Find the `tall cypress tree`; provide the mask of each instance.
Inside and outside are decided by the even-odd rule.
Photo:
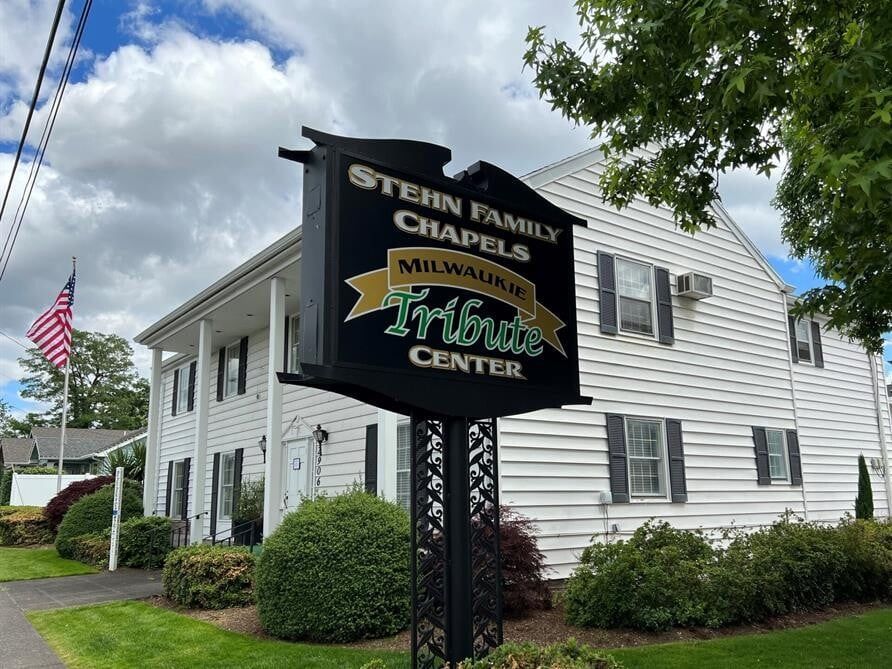
[[[855,511],[856,518],[863,519],[872,519],[874,515],[873,499],[871,483],[866,463],[863,454],[860,454],[858,460],[859,477],[858,482],[858,494],[855,501]]]

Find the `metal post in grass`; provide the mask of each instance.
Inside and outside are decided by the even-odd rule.
[[[115,471],[115,484],[113,501],[112,518],[109,558],[108,567],[109,571],[115,571],[117,567],[120,521],[124,472],[124,467],[117,467]]]

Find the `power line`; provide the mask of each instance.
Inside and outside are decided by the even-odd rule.
[[[8,339],[24,349],[29,350],[27,346],[23,344],[17,339],[8,334],[0,329],[0,335]]]
[[[0,223],[2,218],[11,189],[16,170],[25,144],[30,125],[38,100],[40,91],[51,53],[57,30],[65,4],[65,0],[59,0],[49,36],[46,45],[34,92],[16,153],[6,190],[0,208]],[[6,252],[6,244],[5,243],[0,259]]]
[[[3,279],[25,215],[35,183],[44,159],[47,146],[54,127],[61,104],[74,64],[92,4],[92,0],[86,0],[83,6],[74,37],[72,41],[63,71],[47,117],[38,147],[38,151],[31,163],[31,167],[26,185],[19,202],[7,240],[9,248],[5,258],[0,254],[2,265],[0,269],[0,282]],[[4,244],[4,253],[7,248]]]

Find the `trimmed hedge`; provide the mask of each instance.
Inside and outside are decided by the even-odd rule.
[[[56,540],[56,547],[60,557],[73,558],[72,540],[76,537],[100,532],[111,527],[114,486],[110,485],[82,498],[73,504],[65,515],[58,529]],[[125,482],[122,497],[121,522],[135,516],[141,516],[143,511],[141,495],[138,486],[130,482]]]
[[[174,603],[190,608],[217,609],[248,605],[253,602],[253,586],[255,559],[248,549],[240,547],[219,547],[204,545],[195,545],[174,550],[167,556],[162,574],[163,594]]]
[[[459,665],[458,669],[622,669],[623,665],[610,656],[597,649],[582,645],[572,640],[545,646],[528,643],[519,644],[515,643],[504,644],[494,650],[482,660],[466,660]]]
[[[54,534],[47,524],[40,507],[3,507],[4,511],[0,516],[0,545],[13,546],[53,543]]]
[[[171,534],[172,524],[170,518],[155,516],[132,518],[120,524],[119,545],[119,563],[128,566],[147,569],[157,569],[163,567],[166,557],[171,549]]]
[[[95,478],[73,482],[60,491],[48,502],[44,512],[50,527],[56,530],[70,507],[77,501],[86,495],[91,494],[105,486],[114,483],[114,476],[101,476]]]
[[[12,475],[13,473],[11,468],[4,468],[0,473],[0,506],[8,505],[11,500]]]
[[[256,580],[256,597],[261,624],[266,631],[275,637],[323,642],[341,642],[392,635],[408,626],[410,598],[410,548],[409,517],[401,507],[358,489],[332,498],[324,497],[306,501],[294,512],[286,516],[278,529],[264,541],[264,549],[258,560]]]
[[[104,569],[108,566],[108,562],[110,550],[110,531],[105,531],[101,533],[94,533],[78,536],[72,539],[71,543],[72,549],[72,559]]]

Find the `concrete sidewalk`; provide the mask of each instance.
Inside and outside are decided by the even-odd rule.
[[[0,583],[0,666],[6,669],[60,668],[64,666],[23,615],[27,611],[71,607],[104,602],[144,598],[161,593],[161,573],[130,569],[120,569],[115,572]]]

